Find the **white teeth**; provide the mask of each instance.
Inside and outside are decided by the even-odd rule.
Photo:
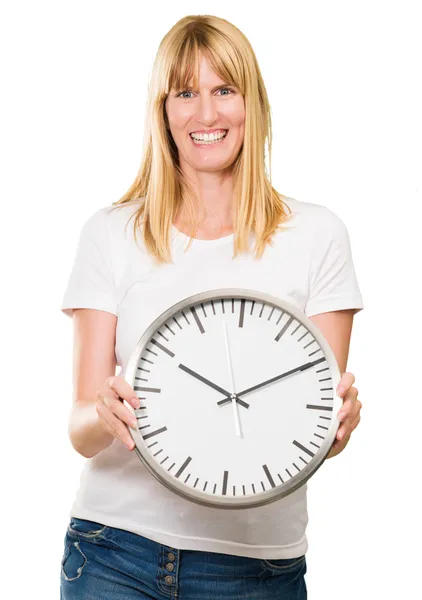
[[[212,134],[200,134],[192,133],[190,134],[192,138],[196,141],[211,142],[218,141],[222,139],[226,136],[227,131],[222,132],[224,133]]]

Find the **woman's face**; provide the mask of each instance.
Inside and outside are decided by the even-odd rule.
[[[229,168],[238,156],[244,137],[245,108],[243,97],[239,90],[229,85],[225,87],[224,82],[212,69],[207,60],[201,55],[200,63],[199,84],[199,90],[183,90],[178,94],[176,90],[171,90],[165,102],[165,107],[172,136],[178,149],[181,169],[186,170],[187,165],[198,171],[216,171]],[[204,143],[204,132],[219,134],[217,140],[209,138],[208,143]],[[195,141],[192,137],[192,133],[197,134],[203,139]],[[220,134],[226,132],[224,139],[220,140]]]

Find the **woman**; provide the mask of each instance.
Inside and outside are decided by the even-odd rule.
[[[75,261],[61,308],[74,322],[74,402],[69,423],[69,435],[74,448],[87,459],[66,535],[61,572],[61,599],[66,600],[89,598],[181,598],[185,600],[230,599],[260,600],[278,598],[301,600],[306,599],[306,484],[283,499],[254,509],[220,510],[192,503],[171,492],[148,473],[133,451],[134,444],[127,428],[133,417],[121,398],[137,409],[140,400],[124,377],[125,367],[143,331],[164,309],[187,296],[209,289],[234,287],[258,289],[295,303],[321,330],[334,351],[342,376],[342,423],[328,458],[342,452],[359,421],[360,406],[352,373],[345,373],[353,316],[363,305],[353,265],[347,230],[341,220],[326,207],[279,196],[265,173],[264,157],[265,141],[271,146],[270,109],[263,80],[251,46],[242,33],[226,20],[210,16],[189,16],[180,20],[162,40],[153,68],[145,126],[145,152],[139,175],[127,193],[112,207],[101,208],[83,225]],[[116,364],[122,367],[121,375],[115,376]]]

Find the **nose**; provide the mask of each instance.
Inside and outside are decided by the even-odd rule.
[[[211,95],[204,95],[200,96],[197,105],[197,120],[202,123],[208,127],[210,127],[214,124],[218,117],[217,106],[215,98]]]

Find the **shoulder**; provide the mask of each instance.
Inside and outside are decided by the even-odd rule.
[[[342,219],[332,210],[323,204],[307,202],[289,197],[283,196],[282,200],[291,210],[291,217],[287,222],[287,226],[298,227],[304,234],[309,235],[316,236],[320,235],[325,237],[330,236],[336,237],[341,236],[347,233],[346,227]]]
[[[90,215],[83,225],[84,229],[91,233],[99,235],[108,233],[114,238],[121,236],[127,238],[129,233],[133,232],[133,224],[131,225],[139,207],[139,199],[119,205],[108,205],[98,208],[95,212]]]

